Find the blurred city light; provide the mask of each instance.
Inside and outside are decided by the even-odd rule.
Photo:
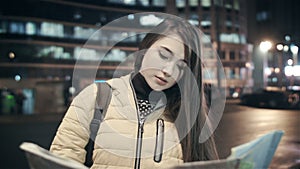
[[[297,46],[293,44],[292,44],[290,48],[292,53],[295,55],[298,54],[298,50],[299,50],[298,46]]]
[[[272,68],[266,67],[268,68],[263,69],[266,71],[264,71],[267,76],[268,76],[272,74]]]
[[[8,56],[9,56],[10,59],[14,59],[15,58],[15,54],[13,52],[9,52]]]
[[[275,68],[274,72],[276,73],[280,73],[280,68],[276,67],[278,68]]]
[[[262,52],[266,52],[271,49],[272,45],[273,44],[269,41],[264,41],[260,43],[259,47]]]
[[[19,82],[21,80],[21,76],[19,75],[15,75],[14,80],[15,78],[15,81]]]
[[[283,49],[286,53],[289,49],[289,46],[288,45],[284,45]]]
[[[293,65],[293,60],[292,59],[288,59],[287,62],[287,63],[289,66]]]
[[[285,75],[288,76],[298,76],[299,78],[300,74],[300,65],[295,65],[297,66],[286,66],[285,69]]]
[[[283,49],[283,44],[277,44],[276,47],[278,51],[282,51]]]

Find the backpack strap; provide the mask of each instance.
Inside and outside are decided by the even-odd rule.
[[[85,148],[87,152],[86,156],[86,160],[84,164],[89,167],[91,167],[93,163],[92,155],[93,155],[94,146],[94,142],[101,123],[104,118],[106,114],[107,109],[111,99],[112,92],[111,88],[108,83],[104,82],[105,83],[96,83],[97,87],[97,93],[95,107],[94,115],[92,120],[90,124],[90,138],[88,143]]]
[[[97,92],[95,109],[94,116],[91,122],[90,127],[90,132],[91,130],[90,137],[94,141],[101,123],[106,114],[107,109],[111,99],[111,87],[107,84],[109,83],[97,83],[98,90]]]

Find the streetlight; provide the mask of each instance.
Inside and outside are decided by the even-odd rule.
[[[269,41],[263,41],[259,44],[259,48],[262,53],[265,53],[265,56],[263,56],[263,80],[264,88],[267,87],[268,71],[269,71],[268,66],[268,52],[272,47],[273,46],[271,42]]]
[[[263,52],[268,52],[272,47],[272,43],[269,41],[262,41],[259,46],[260,50]]]

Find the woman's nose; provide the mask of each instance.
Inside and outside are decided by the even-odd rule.
[[[165,76],[169,77],[173,75],[174,74],[174,70],[176,65],[175,64],[177,63],[170,62],[169,63],[165,63],[167,64],[163,67],[162,72],[163,72]]]

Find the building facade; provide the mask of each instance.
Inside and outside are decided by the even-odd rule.
[[[25,98],[22,110],[24,114],[39,113],[63,113],[73,94],[79,91],[94,78],[101,81],[116,75],[116,68],[123,71],[119,74],[131,72],[134,59],[132,53],[137,52],[137,46],[147,31],[151,29],[153,21],[161,19],[157,16],[144,12],[159,12],[172,14],[186,19],[201,29],[214,49],[206,51],[208,54],[205,60],[209,74],[204,74],[206,82],[224,88],[227,92],[228,97],[236,96],[243,90],[249,90],[252,86],[252,65],[251,59],[252,48],[247,42],[247,21],[246,0],[121,0],[105,0],[101,1],[87,0],[67,0],[63,1],[53,0],[21,0],[19,1],[1,2],[0,19],[0,86],[2,94],[1,98],[2,114],[18,113],[13,105],[7,107],[7,92],[16,97],[16,90],[22,90]],[[125,24],[121,27],[106,26],[119,18],[136,23],[134,28]],[[217,62],[216,52],[218,52],[226,77],[219,78],[219,70],[214,66]],[[81,73],[81,78],[74,77],[74,70]],[[103,60],[99,66],[99,59]],[[115,44],[112,48],[111,44]]]
[[[286,90],[293,88],[299,90],[300,83],[299,66],[300,62],[299,60],[300,56],[299,52],[300,40],[300,35],[299,31],[300,27],[299,19],[300,15],[298,11],[300,1],[294,0],[283,1],[279,0],[256,0],[248,2],[248,37],[249,43],[252,43],[254,47],[253,60],[255,68],[253,72],[254,78],[255,79],[254,86],[257,88],[266,88],[268,87]],[[263,41],[268,41],[271,45],[267,53],[262,53],[259,46]]]

